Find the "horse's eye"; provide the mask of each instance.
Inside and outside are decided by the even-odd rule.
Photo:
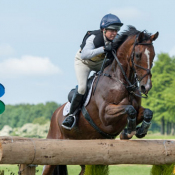
[[[137,60],[141,59],[141,53],[137,52],[136,51],[135,56]]]

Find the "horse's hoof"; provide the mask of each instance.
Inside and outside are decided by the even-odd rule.
[[[130,138],[128,138],[126,133],[123,131],[120,135],[120,139],[123,140],[128,140]]]
[[[129,135],[127,132],[127,136],[129,139],[133,137],[136,133],[136,131],[132,131]]]
[[[134,134],[135,136],[136,132],[137,131],[132,131],[129,135],[126,130],[126,133],[124,130],[120,135],[120,139],[123,140],[128,140],[132,138]]]

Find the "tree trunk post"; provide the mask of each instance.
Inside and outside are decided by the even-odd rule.
[[[161,120],[161,134],[164,135],[165,133],[165,124],[164,117],[162,117]]]
[[[171,126],[171,135],[174,135],[174,123],[172,123]]]
[[[166,134],[169,135],[169,122],[167,120],[166,127]]]

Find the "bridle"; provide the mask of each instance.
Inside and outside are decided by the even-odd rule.
[[[134,62],[135,48],[136,45],[152,45],[152,43],[141,43],[137,42],[138,36],[140,35],[137,35],[135,39],[134,45],[131,53],[130,59],[132,63],[132,67],[131,68],[133,71],[135,75],[135,82],[133,84],[131,83],[126,75],[120,62],[116,55],[116,51],[114,49],[112,52],[113,55],[118,64],[125,79],[127,83],[127,84],[124,83],[120,81],[126,88],[130,94],[134,94],[134,95],[139,97],[142,98],[146,98],[148,97],[146,93],[143,93],[139,91],[138,86],[137,84],[140,83],[143,78],[150,74],[151,74],[151,73],[150,69],[145,68],[139,65],[138,65]],[[135,67],[139,67],[141,69],[145,70],[147,73],[143,75],[139,80],[137,74]],[[139,94],[135,93],[136,89],[137,90],[141,93]],[[145,96],[141,95],[144,94]]]
[[[138,36],[138,34],[135,39],[134,45],[132,51],[130,59],[131,59],[132,63],[132,68],[135,72],[136,73],[135,67],[134,66],[138,67],[146,71],[147,73],[139,79],[137,77],[138,82],[139,82],[146,76],[150,74],[151,74],[151,73],[150,69],[145,68],[139,65],[138,65],[134,62],[135,48],[136,45],[151,45],[154,43],[141,43],[137,42]]]

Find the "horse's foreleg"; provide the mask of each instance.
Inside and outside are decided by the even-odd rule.
[[[136,137],[141,138],[145,137],[145,135],[146,135],[151,124],[151,121],[153,116],[153,112],[149,109],[144,109],[143,114],[143,121],[141,127],[138,127],[136,133]]]
[[[47,139],[62,139],[62,134],[58,125],[58,121],[57,116],[59,115],[55,112],[52,117],[51,120],[49,131],[47,137]],[[60,165],[58,170],[57,166],[55,165],[54,165],[45,165],[43,168],[43,170],[42,175],[53,175],[51,174],[63,175],[64,173],[65,172],[65,174],[67,174],[66,171],[62,165],[61,167]],[[63,170],[62,169],[63,168],[64,172],[61,173],[59,172]],[[61,108],[59,108],[58,111],[59,112]],[[59,170],[60,168],[62,170],[60,170]]]
[[[127,115],[127,128],[122,134],[120,138],[123,139],[128,139],[132,138],[132,136],[136,134],[136,118],[137,112],[132,105],[117,105],[111,104],[107,106],[106,109],[105,114],[106,112],[105,119],[106,125],[113,124],[111,123],[120,122],[118,121],[123,120],[124,115],[128,114]]]
[[[126,108],[128,114],[128,118],[127,131],[127,136],[128,138],[132,138],[132,136],[136,134],[136,117],[137,113],[133,106],[128,106],[130,107]]]
[[[128,122],[127,125],[127,129],[124,130],[120,135],[120,139],[131,139],[133,136],[134,135],[136,134],[136,118],[137,112],[132,105],[128,105],[127,109],[126,107],[126,111],[128,114],[128,119],[127,117]]]

